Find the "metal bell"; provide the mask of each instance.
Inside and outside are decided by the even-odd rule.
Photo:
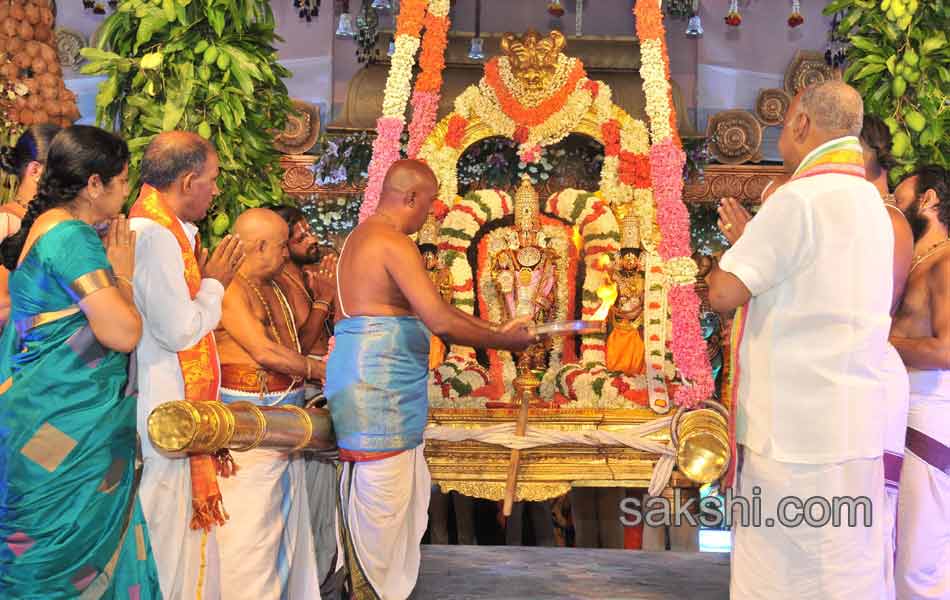
[[[350,13],[341,13],[338,25],[335,35],[340,38],[355,38],[356,33],[353,27],[352,19]]]
[[[688,24],[684,35],[689,38],[699,38],[703,36],[704,31],[701,22],[701,17],[697,14],[695,14],[689,18]]]
[[[484,41],[481,37],[476,37],[471,40],[470,51],[469,49],[468,57],[473,60],[484,60],[485,56],[483,46]]]

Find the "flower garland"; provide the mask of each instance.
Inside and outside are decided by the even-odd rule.
[[[641,76],[644,81],[647,113],[650,118],[652,138],[650,153],[651,171],[656,207],[656,216],[661,235],[658,251],[670,284],[668,296],[672,334],[671,349],[677,367],[686,384],[675,392],[674,401],[677,405],[695,407],[713,395],[714,389],[708,357],[699,322],[699,300],[693,288],[694,270],[685,263],[691,255],[689,217],[686,207],[682,202],[682,171],[685,159],[675,128],[675,110],[671,101],[668,74],[668,55],[665,48],[665,32],[662,20],[663,16],[658,4],[650,2],[637,2],[634,11],[642,55]]]
[[[415,56],[420,44],[420,35],[429,0],[404,0],[396,20],[395,48],[384,91],[382,114],[377,121],[377,137],[373,145],[373,157],[369,167],[368,182],[360,214],[361,222],[374,213],[378,204],[384,178],[390,166],[399,159],[399,141],[405,126],[405,111],[409,100]]]
[[[545,204],[545,211],[572,224],[580,234],[586,273],[582,289],[582,318],[590,318],[599,308],[601,301],[597,295],[597,290],[608,282],[607,267],[601,260],[601,256],[610,256],[619,251],[620,243],[619,226],[613,213],[600,195],[579,190],[567,189],[551,196]],[[581,361],[585,364],[603,364],[606,359],[605,334],[599,333],[584,335],[581,339]]]
[[[582,251],[586,275],[580,292],[582,316],[590,317],[601,304],[595,291],[607,282],[607,271],[600,257],[618,252],[620,241],[619,227],[614,214],[600,194],[593,194],[579,190],[564,190],[545,201],[542,218],[543,232],[557,243],[565,221],[580,235],[580,248],[572,248],[566,239],[560,240],[564,256]],[[487,224],[512,213],[513,201],[506,193],[486,190],[472,193],[456,201],[443,220],[440,232],[439,249],[444,262],[450,270],[454,284],[452,303],[461,310],[473,315],[475,303],[480,302],[482,316],[497,320],[502,319],[496,303],[487,301],[482,292],[476,299],[473,269],[468,260],[468,250],[480,230]],[[472,403],[458,392],[470,388],[470,395],[481,396],[478,406],[486,400],[504,400],[513,391],[488,384],[489,380],[510,383],[515,377],[515,366],[508,352],[489,353],[491,377],[481,378],[484,371],[477,363],[474,349],[453,345],[449,350],[445,363],[437,368],[430,383],[430,398],[435,406],[438,393],[445,395],[440,404]],[[605,373],[605,342],[603,333],[582,336],[580,362],[561,366],[561,360],[575,360],[566,343],[553,352],[550,367],[542,378],[541,399],[557,402],[561,388],[557,381],[558,374],[568,367]],[[566,263],[576,261],[558,261],[558,318],[567,318],[566,312],[573,303],[570,292],[564,284],[571,285],[573,271]],[[645,383],[642,377],[617,384],[613,389],[644,396],[640,404],[645,404]],[[574,379],[573,398],[594,394],[590,378]],[[479,261],[483,263],[492,240],[505,234],[504,230],[496,230],[483,238]],[[488,270],[480,263],[479,290],[486,290]],[[589,397],[585,406],[595,406]]]
[[[449,0],[430,0],[428,11],[424,21],[425,29],[419,61],[421,71],[417,79],[411,102],[412,110],[412,119],[409,126],[410,139],[408,156],[415,159],[425,139],[435,126],[443,79],[442,74],[445,67],[445,53],[450,25],[449,12],[450,4]]]
[[[658,244],[659,235],[654,218],[653,199],[649,174],[649,133],[644,122],[632,118],[613,104],[611,89],[606,83],[586,79],[581,61],[561,56],[559,71],[566,73],[563,85],[553,90],[571,90],[570,83],[574,81],[574,87],[562,106],[541,104],[531,108],[526,98],[519,99],[507,92],[519,108],[509,108],[522,116],[538,109],[533,122],[541,122],[534,127],[515,122],[497,96],[497,90],[509,88],[507,60],[496,59],[498,80],[487,74],[478,85],[471,86],[455,99],[455,112],[446,118],[442,135],[431,136],[420,151],[420,157],[426,160],[440,180],[440,197],[447,203],[458,194],[457,161],[463,150],[463,142],[472,122],[479,121],[488,127],[490,134],[515,140],[519,145],[519,156],[524,163],[536,162],[540,157],[540,149],[559,141],[575,130],[582,119],[591,113],[600,127],[605,147],[604,163],[601,170],[600,187],[604,198],[611,206],[618,207],[632,203],[641,221],[641,234],[648,244]]]

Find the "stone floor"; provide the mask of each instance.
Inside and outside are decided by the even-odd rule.
[[[724,600],[728,598],[729,576],[729,555],[714,553],[652,553],[635,551],[499,546],[422,545],[421,575],[411,600],[464,600],[487,599],[504,600],[559,599],[598,600]]]

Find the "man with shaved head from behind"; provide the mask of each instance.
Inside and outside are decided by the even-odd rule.
[[[792,100],[778,144],[789,178],[749,221],[709,277],[711,306],[719,312],[737,310],[733,407],[736,441],[739,446],[737,494],[761,505],[758,522],[736,522],[731,564],[731,598],[830,600],[885,598],[884,505],[884,444],[888,393],[892,380],[888,367],[888,338],[892,303],[894,231],[877,189],[866,178],[860,135],[864,105],[857,91],[838,80],[811,85]],[[733,230],[728,210],[720,213],[724,229]],[[840,498],[853,498],[854,504],[841,503]]]
[[[234,233],[241,238],[247,259],[225,293],[221,323],[217,331],[222,371],[221,399],[224,403],[247,402],[265,406],[286,405],[303,406],[305,381],[324,377],[324,363],[305,355],[322,326],[325,312],[309,305],[294,304],[276,280],[288,257],[288,225],[276,212],[258,207],[243,212],[234,223]],[[218,532],[222,579],[222,599],[298,600],[320,598],[320,584],[311,528],[303,456],[273,450],[255,449],[240,454],[238,475],[221,481],[222,494],[228,499],[229,524]]]
[[[239,238],[228,236],[209,258],[198,239],[196,223],[204,218],[217,192],[218,158],[211,143],[192,133],[170,132],[157,135],[146,149],[141,166],[143,186],[130,214],[130,228],[137,232],[133,297],[143,320],[143,334],[136,351],[138,388],[137,421],[144,466],[138,495],[149,527],[163,597],[167,600],[202,598],[217,600],[220,596],[216,533],[226,519],[217,478],[218,467],[226,467],[228,456],[165,457],[149,442],[147,420],[153,409],[164,402],[183,399],[197,403],[218,399],[219,367],[213,331],[221,316],[221,298],[244,257]]]
[[[521,351],[536,339],[525,318],[497,326],[473,317],[445,303],[427,274],[422,256],[409,236],[420,229],[438,192],[438,182],[429,168],[419,161],[405,160],[394,163],[385,178],[377,212],[351,232],[338,260],[337,322],[334,347],[328,360],[326,392],[343,465],[340,484],[340,533],[352,599],[377,598],[403,600],[412,592],[418,576],[421,539],[426,529],[431,482],[423,454],[423,436],[428,410],[428,360],[430,335],[436,335],[450,344]]]

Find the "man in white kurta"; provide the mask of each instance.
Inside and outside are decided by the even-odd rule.
[[[890,339],[909,368],[911,395],[905,442],[906,450],[902,471],[897,530],[898,536],[895,574],[898,600],[950,599],[950,238],[950,174],[942,167],[924,166],[903,181],[894,192],[897,202],[907,215],[915,234],[915,253],[903,302],[895,318]]]
[[[139,492],[141,504],[148,524],[163,596],[167,600],[191,599],[216,600],[220,597],[218,556],[214,528],[209,532],[191,529],[192,493],[189,458],[166,458],[149,443],[147,416],[161,403],[185,398],[185,384],[177,353],[192,346],[213,330],[219,321],[224,290],[221,280],[230,281],[231,273],[219,270],[203,279],[197,295],[192,300],[184,275],[185,268],[179,243],[170,231],[150,219],[134,218],[129,224],[136,233],[136,265],[134,277],[134,298],[143,319],[143,334],[135,353],[139,391],[137,413],[137,429],[141,440],[144,466]],[[154,186],[165,195],[187,237],[194,243],[198,229],[192,222],[201,219],[216,192],[217,158],[207,143],[177,132],[158,136],[147,149],[142,167],[144,182]]]
[[[710,277],[710,301],[721,312],[745,304],[743,317],[736,317],[743,334],[739,343],[736,434],[741,453],[737,495],[761,500],[761,524],[736,523],[731,572],[731,599],[879,599],[884,596],[883,463],[886,377],[880,365],[886,352],[893,277],[880,267],[893,261],[893,234],[886,211],[873,185],[863,179],[860,144],[855,136],[861,129],[862,103],[856,91],[840,82],[826,82],[803,91],[790,106],[779,146],[791,177],[747,224],[725,222],[723,228],[746,227]],[[795,525],[779,520],[802,518],[805,501],[816,497],[811,518],[841,516],[843,524]],[[836,496],[863,499],[850,510],[836,510],[831,506]],[[798,498],[800,502],[780,509],[782,498]]]

